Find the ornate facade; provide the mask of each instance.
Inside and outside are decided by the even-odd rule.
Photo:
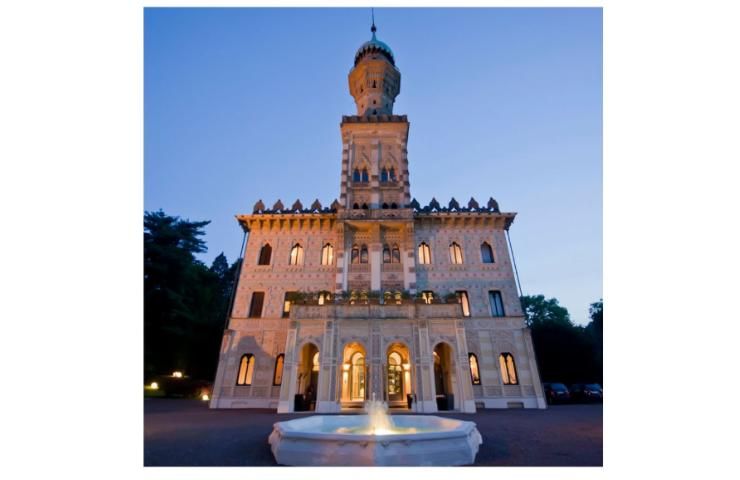
[[[236,216],[248,236],[230,320],[224,335],[211,403],[211,408],[276,408],[280,413],[306,410],[337,412],[360,407],[365,398],[385,399],[394,408],[425,412],[444,410],[475,412],[477,408],[546,408],[529,330],[525,327],[506,235],[516,214],[502,212],[492,198],[482,207],[473,198],[463,207],[453,198],[445,208],[434,199],[426,208],[411,199],[407,147],[409,124],[405,115],[393,115],[394,100],[399,93],[401,76],[390,48],[376,38],[374,24],[371,39],[358,49],[349,77],[349,89],[356,102],[357,114],[341,118],[342,157],[339,200],[324,208],[317,200],[309,208],[296,201],[290,208],[278,201],[269,209],[259,200],[251,214]]]

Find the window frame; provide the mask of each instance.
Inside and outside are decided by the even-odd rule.
[[[320,261],[322,266],[330,266],[334,264],[334,257],[333,246],[330,242],[326,242],[322,248]]]
[[[499,367],[501,371],[501,380],[503,385],[519,385],[519,379],[514,356],[509,352],[501,352],[499,356]],[[512,371],[513,373],[513,382],[512,379]],[[506,375],[504,378],[504,371]]]
[[[273,374],[273,386],[279,386],[282,384],[284,365],[284,357],[285,357],[284,353],[281,353],[276,356],[274,371]],[[276,382],[278,369],[278,364],[282,358],[282,363],[280,363],[280,382]]]
[[[261,318],[264,312],[265,300],[265,291],[253,291],[251,297],[249,310],[247,318]],[[259,310],[258,315],[254,315],[255,305],[255,300],[257,295],[260,295]]]
[[[471,378],[472,385],[481,385],[480,364],[475,353],[469,352],[468,357],[469,370]],[[473,367],[472,360],[476,361],[475,362],[475,367],[477,371],[477,379],[473,372]]]
[[[485,242],[482,242],[480,247],[481,255],[481,262],[484,264],[494,264],[495,262],[495,257],[493,253],[493,249],[491,245],[487,241],[483,241]],[[488,255],[490,255],[490,261],[486,261],[486,259],[484,255],[484,249],[488,249],[487,250]]]
[[[488,294],[491,317],[505,317],[506,315],[504,305],[502,292],[499,290],[489,290]],[[497,314],[495,307],[497,307],[500,306],[500,314]],[[496,304],[495,300],[497,294],[498,296],[499,304]]]
[[[244,353],[240,358],[239,365],[237,371],[236,386],[251,386],[256,362],[255,357],[252,353]],[[242,382],[242,369],[243,365],[245,368],[243,378]],[[246,358],[246,363],[244,362]]]
[[[462,248],[455,240],[449,245],[450,260],[451,264],[455,265],[459,265],[464,263]]]
[[[417,257],[419,265],[428,265],[432,263],[431,254],[431,249],[429,245],[424,241],[419,243],[417,250]]]
[[[299,266],[304,265],[305,253],[304,249],[300,243],[301,242],[296,242],[291,248],[290,252],[289,261],[289,266]],[[294,258],[293,251],[296,251],[295,258],[295,263],[293,262]]]
[[[471,317],[472,314],[470,306],[469,296],[466,290],[457,290],[455,293],[461,306],[463,314],[463,317]],[[466,312],[467,309],[467,314]]]
[[[258,257],[257,266],[266,266],[271,264],[272,250],[270,243],[265,243],[260,249]],[[265,249],[269,249],[269,253],[265,256],[267,256],[266,260],[264,259],[265,255]]]

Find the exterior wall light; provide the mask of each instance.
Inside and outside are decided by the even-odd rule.
[[[150,384],[150,388],[154,390],[158,390],[159,387],[157,382],[153,382]]]
[[[183,375],[182,372],[178,371],[174,371],[172,374],[173,377],[178,378],[182,378]]]

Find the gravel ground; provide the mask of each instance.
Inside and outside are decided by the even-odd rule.
[[[277,414],[272,410],[209,410],[206,402],[195,400],[150,398],[144,400],[144,466],[271,466],[276,465],[267,442],[273,423],[301,417],[306,414]],[[484,439],[476,458],[475,466],[602,466],[602,405],[590,405],[556,405],[544,410],[479,410],[475,415],[450,413],[438,415],[475,422]]]

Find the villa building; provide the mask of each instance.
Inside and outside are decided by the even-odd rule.
[[[366,398],[385,399],[391,408],[425,412],[448,410],[473,413],[478,408],[546,408],[531,338],[521,307],[506,234],[517,214],[501,211],[492,198],[484,206],[472,199],[462,206],[453,198],[446,207],[433,200],[425,208],[411,198],[407,143],[410,126],[406,116],[392,113],[402,82],[390,47],[377,39],[374,24],[371,39],[358,49],[349,76],[349,90],[356,103],[357,114],[341,117],[342,156],[339,200],[324,208],[318,201],[305,208],[299,200],[289,207],[278,201],[269,209],[259,200],[250,214],[238,215],[237,220],[248,235],[231,314],[224,336],[210,406],[214,408],[273,408],[280,412],[302,411],[338,412],[360,407]]]

